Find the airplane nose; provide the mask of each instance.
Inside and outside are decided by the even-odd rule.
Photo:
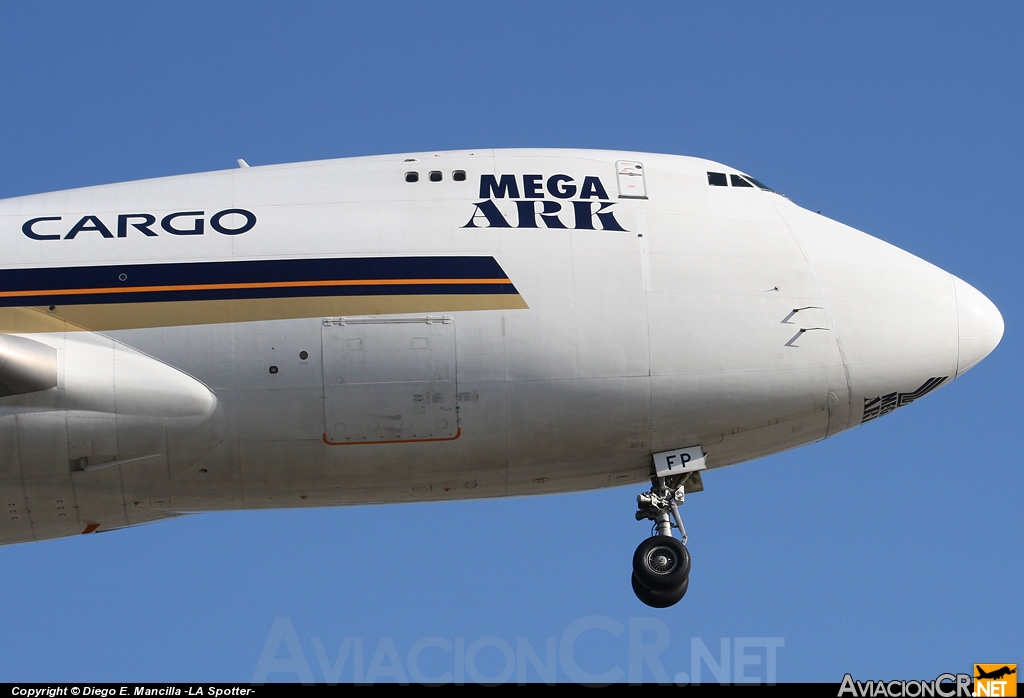
[[[1003,318],[994,304],[978,290],[952,274],[958,315],[959,349],[957,368],[957,377],[968,370],[988,355],[1000,342],[1004,329]]]

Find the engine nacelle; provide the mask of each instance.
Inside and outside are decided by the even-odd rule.
[[[0,334],[0,397],[30,393],[57,387],[57,352],[53,347],[24,337]]]
[[[0,478],[57,476],[72,471],[87,471],[135,463],[166,463],[169,478],[187,469],[219,443],[226,435],[226,423],[217,396],[198,380],[177,369],[107,337],[95,333],[77,332],[17,336],[0,334]]]

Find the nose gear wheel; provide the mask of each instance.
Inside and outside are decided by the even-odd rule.
[[[634,573],[641,584],[650,589],[671,589],[679,586],[688,576],[690,569],[690,556],[686,547],[673,536],[656,535],[643,540],[635,551],[633,561]]]
[[[680,586],[666,591],[649,589],[638,582],[635,572],[631,577],[631,581],[632,587],[638,599],[648,606],[655,608],[665,608],[673,605],[683,598],[688,588],[689,580],[687,577]]]

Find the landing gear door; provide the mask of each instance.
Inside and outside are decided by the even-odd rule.
[[[452,317],[427,317],[407,318],[341,318],[324,320],[322,330],[324,389],[324,433],[327,443],[372,443],[455,439],[458,435],[455,330]]]
[[[617,180],[619,198],[648,199],[647,194],[644,167],[641,162],[620,160],[616,162]]]

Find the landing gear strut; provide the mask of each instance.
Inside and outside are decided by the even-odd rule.
[[[691,559],[685,544],[687,536],[680,517],[678,508],[685,500],[685,485],[692,473],[663,477],[653,474],[651,490],[637,496],[638,510],[635,517],[639,521],[647,519],[655,523],[656,533],[643,541],[637,548],[633,557],[632,587],[639,600],[650,607],[663,608],[673,605],[683,598],[688,588]],[[672,532],[673,526],[680,531],[681,541],[674,537]]]

